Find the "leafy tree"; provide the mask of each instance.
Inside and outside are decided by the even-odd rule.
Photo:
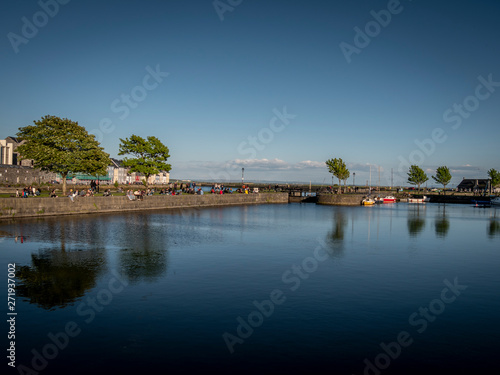
[[[417,165],[413,165],[409,168],[408,177],[408,182],[411,184],[416,185],[418,186],[418,190],[420,190],[420,185],[428,180],[428,178],[424,171],[419,167]]]
[[[47,115],[38,121],[34,121],[34,125],[19,128],[18,137],[26,142],[18,147],[17,150],[23,159],[33,159],[35,168],[61,174],[63,181],[63,194],[66,195],[66,177],[71,173],[84,173],[94,175],[106,175],[108,166],[110,162],[109,155],[103,149],[93,135],[89,134],[85,128],[68,119]]]
[[[162,144],[160,140],[153,136],[149,136],[145,139],[139,136],[133,135],[130,138],[120,139],[119,155],[123,155],[130,154],[135,156],[135,158],[125,158],[123,161],[124,166],[130,168],[130,172],[136,172],[144,174],[146,179],[145,187],[147,187],[147,182],[150,176],[160,173],[162,171],[169,172],[171,169],[171,165],[166,163],[167,159],[170,157],[168,147]]]
[[[437,168],[436,172],[436,176],[432,176],[433,179],[438,183],[443,185],[443,191],[445,194],[446,185],[448,185],[451,180],[452,177],[448,167],[444,166],[442,166]]]
[[[338,178],[339,182],[339,193],[341,193],[341,181],[345,181],[349,178],[350,174],[349,170],[347,169],[346,165],[341,158],[336,158],[334,159],[330,159],[325,162],[328,168],[330,173],[331,173],[336,177]]]
[[[492,188],[493,188],[500,184],[500,172],[499,172],[493,168],[488,171],[488,176],[489,176],[491,180],[491,184]]]

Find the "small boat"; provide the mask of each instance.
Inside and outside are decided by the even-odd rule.
[[[491,204],[494,205],[500,205],[500,197],[492,197],[490,201]]]
[[[383,198],[383,203],[394,203],[396,202],[396,198],[393,196],[387,196]]]
[[[369,197],[366,197],[362,200],[361,205],[373,205],[375,204],[375,200],[373,198]]]
[[[487,208],[491,207],[491,203],[490,201],[486,201],[472,200],[471,202],[475,205],[472,207],[483,208]]]
[[[415,195],[413,196],[408,198],[408,203],[425,203],[430,201],[430,198],[425,196],[426,195]]]
[[[382,198],[379,196],[374,198],[375,202],[375,203],[380,204],[384,202],[383,198]]]

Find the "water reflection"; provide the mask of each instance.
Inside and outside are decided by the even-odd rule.
[[[329,246],[330,250],[328,252],[332,257],[339,258],[344,256],[344,244],[345,230],[348,220],[343,208],[339,208],[334,211],[332,223],[333,229],[328,232],[326,238],[326,242]]]
[[[488,229],[488,234],[491,238],[496,236],[500,236],[500,222],[499,220],[495,218],[491,218],[489,222]]]
[[[425,226],[425,218],[424,220],[425,212],[425,206],[421,206],[416,203],[414,209],[408,209],[408,219],[407,224],[410,237],[415,237],[422,232]]]
[[[95,286],[97,277],[106,269],[105,251],[101,249],[64,251],[59,247],[41,250],[39,254],[31,254],[31,265],[20,266],[16,275],[19,281],[17,292],[19,296],[27,298],[29,302],[48,310],[53,310],[57,307],[62,308],[74,302]]]
[[[120,235],[116,237],[119,243],[122,248],[119,253],[119,261],[122,271],[131,283],[143,281],[150,282],[154,282],[162,276],[167,271],[168,263],[167,239],[168,235],[168,225],[157,220],[161,220],[159,216],[147,215],[132,215],[127,217],[124,224],[118,230]]]
[[[448,233],[450,225],[450,223],[446,216],[446,205],[442,205],[442,212],[438,207],[438,214],[435,223],[435,230],[437,237],[445,238]]]

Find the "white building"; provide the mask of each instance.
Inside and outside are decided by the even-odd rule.
[[[127,175],[128,169],[124,168],[123,165],[122,161],[117,159],[111,158],[111,164],[108,168],[108,175],[111,179],[112,183],[118,182],[120,184],[126,184],[128,181],[128,177]]]
[[[0,140],[0,164],[9,165],[13,165],[13,146],[12,144],[7,142],[7,140]]]

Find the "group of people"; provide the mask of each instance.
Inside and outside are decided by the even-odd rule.
[[[91,190],[95,193],[96,191],[99,192],[99,184],[98,180],[97,183],[95,180],[91,180],[90,182],[90,186]]]
[[[42,193],[41,192],[40,188],[31,187],[33,186],[26,187],[26,185],[20,193],[18,189],[16,191],[16,197],[20,197],[27,198],[30,196],[34,196],[32,197],[38,196]]]
[[[143,198],[146,194],[147,196],[149,191],[149,195],[152,195],[151,191],[148,189],[148,191],[138,190],[132,191],[134,190],[127,190],[126,195],[130,200],[143,200]]]
[[[76,188],[74,192],[71,188],[68,196],[73,202],[75,197],[87,197],[94,196],[94,194],[93,190],[89,188],[90,189],[81,189],[80,191],[77,189]]]

